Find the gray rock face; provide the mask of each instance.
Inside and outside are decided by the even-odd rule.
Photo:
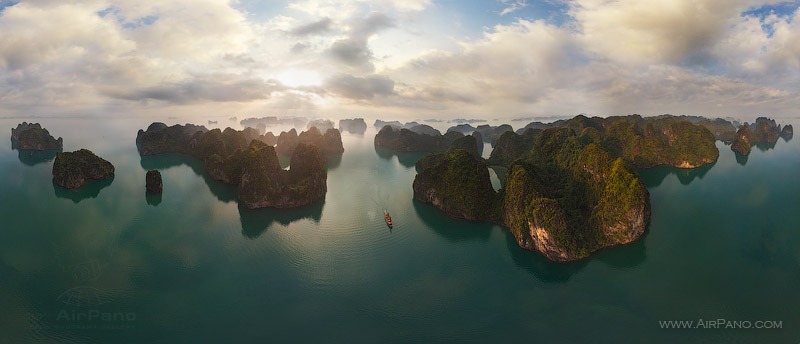
[[[162,193],[163,189],[163,183],[161,175],[158,170],[149,170],[146,174],[146,188],[147,192],[158,194]]]
[[[339,121],[339,130],[357,134],[363,134],[367,129],[367,124],[363,118],[356,118],[354,119],[344,119]]]

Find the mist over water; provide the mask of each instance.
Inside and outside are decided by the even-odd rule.
[[[800,297],[795,290],[800,280],[800,140],[780,141],[773,147],[755,148],[745,162],[719,141],[720,161],[693,171],[662,167],[639,171],[652,196],[652,223],[643,237],[631,245],[606,249],[586,260],[567,264],[552,263],[536,253],[520,249],[510,234],[499,226],[451,220],[431,206],[413,201],[411,187],[420,153],[398,153],[374,147],[372,119],[363,135],[342,132],[345,154],[328,162],[328,192],[324,201],[306,208],[246,210],[238,207],[235,188],[210,179],[199,161],[182,155],[139,156],[134,143],[137,129],[145,129],[151,120],[36,119],[56,137],[64,137],[64,151],[87,148],[116,165],[115,179],[91,184],[80,190],[64,190],[52,184],[52,156],[44,153],[31,156],[11,149],[10,140],[0,140],[0,296],[0,342],[254,342],[395,342],[467,341],[620,342],[792,342],[800,338]],[[659,320],[721,319],[783,321],[783,329],[770,330],[668,330],[659,328]],[[164,194],[157,198],[145,195],[145,174],[149,168],[162,171]],[[394,229],[385,227],[383,208],[392,214]],[[11,128],[23,120],[0,119],[0,127]],[[500,168],[491,174],[496,189],[503,172]],[[444,131],[453,124],[423,123]],[[486,144],[483,153],[487,158],[492,146]]]

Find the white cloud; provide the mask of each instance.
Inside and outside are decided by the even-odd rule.
[[[527,0],[498,0],[507,6],[499,13],[500,16],[504,16],[511,13],[524,8],[528,6]]]
[[[152,2],[133,0],[93,0],[77,3],[49,0],[25,0],[0,12],[0,32],[9,33],[0,36],[0,112],[54,111],[75,112],[117,107],[152,113],[160,109],[224,111],[281,109],[313,113],[356,110],[401,113],[424,108],[445,116],[470,112],[480,115],[606,113],[639,113],[686,112],[722,115],[746,111],[789,115],[797,108],[799,88],[796,73],[800,68],[800,26],[797,11],[756,17],[741,12],[768,3],[748,0],[569,0],[566,23],[520,19],[486,29],[478,39],[435,36],[436,25],[418,25],[439,6],[431,1],[304,0],[281,3],[279,13],[259,20],[238,7],[233,0],[176,0]],[[284,85],[274,80],[290,71],[324,80],[321,86]],[[499,15],[508,15],[532,4],[522,0],[498,0],[505,6]]]

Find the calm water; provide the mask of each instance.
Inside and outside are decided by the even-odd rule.
[[[632,245],[605,250],[586,261],[569,264],[552,264],[537,254],[519,249],[509,233],[499,227],[451,220],[431,207],[412,201],[413,164],[420,154],[398,154],[373,148],[374,128],[362,136],[344,133],[345,155],[329,164],[328,193],[323,204],[287,211],[238,209],[234,188],[210,180],[196,161],[176,155],[140,158],[133,143],[137,129],[147,127],[148,120],[118,120],[97,123],[87,120],[42,119],[43,126],[64,139],[66,151],[87,147],[116,165],[115,180],[92,184],[78,192],[62,190],[51,184],[52,161],[46,154],[30,156],[11,150],[8,130],[23,120],[0,120],[4,135],[0,147],[0,342],[302,342],[515,341],[610,342],[799,342],[800,338],[800,189],[800,140],[780,141],[774,149],[754,149],[747,162],[738,161],[728,147],[720,144],[721,158],[713,167],[690,171],[660,168],[642,172],[652,196],[652,223],[643,239]],[[781,330],[726,329],[660,330],[658,320],[717,320],[779,320]],[[163,172],[164,196],[145,197],[144,172],[155,167]],[[396,228],[389,232],[382,219],[384,206],[392,213]]]

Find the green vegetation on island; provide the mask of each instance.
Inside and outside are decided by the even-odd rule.
[[[568,120],[563,120],[550,124],[548,128],[567,128],[573,130],[583,144],[596,143],[615,157],[621,157],[636,168],[648,168],[660,165],[668,165],[681,168],[693,168],[715,162],[719,155],[714,136],[707,128],[676,117],[662,116],[651,118],[643,118],[637,115],[605,118],[594,117],[590,118],[580,115]],[[489,161],[491,165],[509,166],[514,160],[521,158],[529,151],[541,130],[528,128],[522,136],[511,132],[504,133],[499,139]]]
[[[650,217],[649,193],[637,176],[632,166],[619,157],[615,158],[597,143],[587,143],[571,128],[550,128],[525,138],[534,142],[522,158],[515,159],[506,173],[504,186],[499,193],[492,190],[486,163],[463,149],[454,149],[445,154],[429,155],[417,165],[420,172],[414,180],[414,196],[416,200],[432,204],[452,217],[476,221],[486,221],[505,225],[514,236],[520,247],[540,252],[553,261],[569,261],[583,258],[604,247],[632,242],[643,233]]]
[[[739,129],[731,146],[731,149],[738,154],[746,156],[751,152],[752,144],[750,131],[747,125],[742,125]]]
[[[99,157],[92,152],[86,149],[82,149],[72,152],[61,152],[57,153],[53,166],[52,173],[54,182],[58,185],[65,188],[72,189],[79,188],[85,185],[88,180],[102,180],[109,179],[114,177],[114,166],[109,162]]]
[[[787,140],[792,138],[793,134],[793,129],[792,125],[787,125],[782,128],[777,124],[775,120],[764,117],[758,117],[753,124],[743,123],[737,132],[731,148],[732,150],[740,155],[745,156],[750,153],[754,144],[761,143],[774,146],[780,137],[782,137]]]
[[[791,125],[781,128],[772,120],[760,118],[752,125],[744,124],[734,133],[732,123],[722,119],[713,120],[692,116],[661,116],[644,118],[637,115],[604,118],[579,115],[571,119],[547,123],[534,122],[519,132],[504,131],[497,139],[490,158],[485,162],[468,149],[466,139],[451,141],[451,148],[444,153],[429,154],[415,164],[419,173],[414,182],[414,199],[432,204],[454,218],[498,223],[508,227],[520,247],[540,252],[553,261],[570,261],[584,258],[601,248],[633,242],[641,236],[650,220],[649,193],[635,169],[665,165],[688,169],[713,164],[720,157],[715,141],[720,140],[732,143],[732,149],[743,155],[749,153],[751,145],[758,142],[774,143],[778,137],[790,138],[793,133]],[[498,192],[493,191],[488,177],[487,164],[507,167],[502,189]],[[411,145],[417,137],[393,131],[389,128],[384,138],[393,138],[395,146]],[[452,134],[471,130],[472,126],[462,125],[449,129]]]
[[[400,152],[441,152],[446,151],[455,140],[464,137],[464,134],[457,132],[449,132],[443,135],[434,135],[420,134],[406,128],[398,129],[390,125],[385,125],[378,133],[375,137],[374,142],[376,146],[388,148]]]
[[[427,156],[427,161],[417,165],[422,171],[416,176],[413,184],[414,198],[420,201],[433,204],[451,217],[475,221],[492,221],[497,222],[499,215],[494,206],[498,204],[498,199],[490,181],[486,163],[481,159],[463,149],[455,149],[447,153]]]
[[[63,139],[60,137],[57,139],[52,136],[47,129],[45,129],[38,123],[31,123],[23,122],[16,127],[11,129],[12,134],[11,136],[12,148],[22,150],[35,150],[39,151],[46,150],[59,150],[63,149]]]
[[[310,204],[323,199],[327,190],[327,172],[325,166],[326,157],[333,154],[341,154],[343,150],[340,133],[335,129],[329,129],[324,135],[315,127],[298,135],[294,129],[287,133],[283,133],[276,139],[278,146],[274,147],[267,142],[270,138],[263,134],[255,138],[253,130],[237,131],[227,127],[223,132],[218,129],[208,130],[203,127],[188,125],[184,126],[178,125],[169,127],[155,122],[145,131],[140,130],[136,140],[141,156],[164,153],[181,153],[191,155],[203,161],[207,172],[214,179],[237,186],[240,204],[244,208],[272,207],[279,208],[297,207]],[[281,168],[277,154],[280,149],[291,156],[290,168],[287,172]]]

